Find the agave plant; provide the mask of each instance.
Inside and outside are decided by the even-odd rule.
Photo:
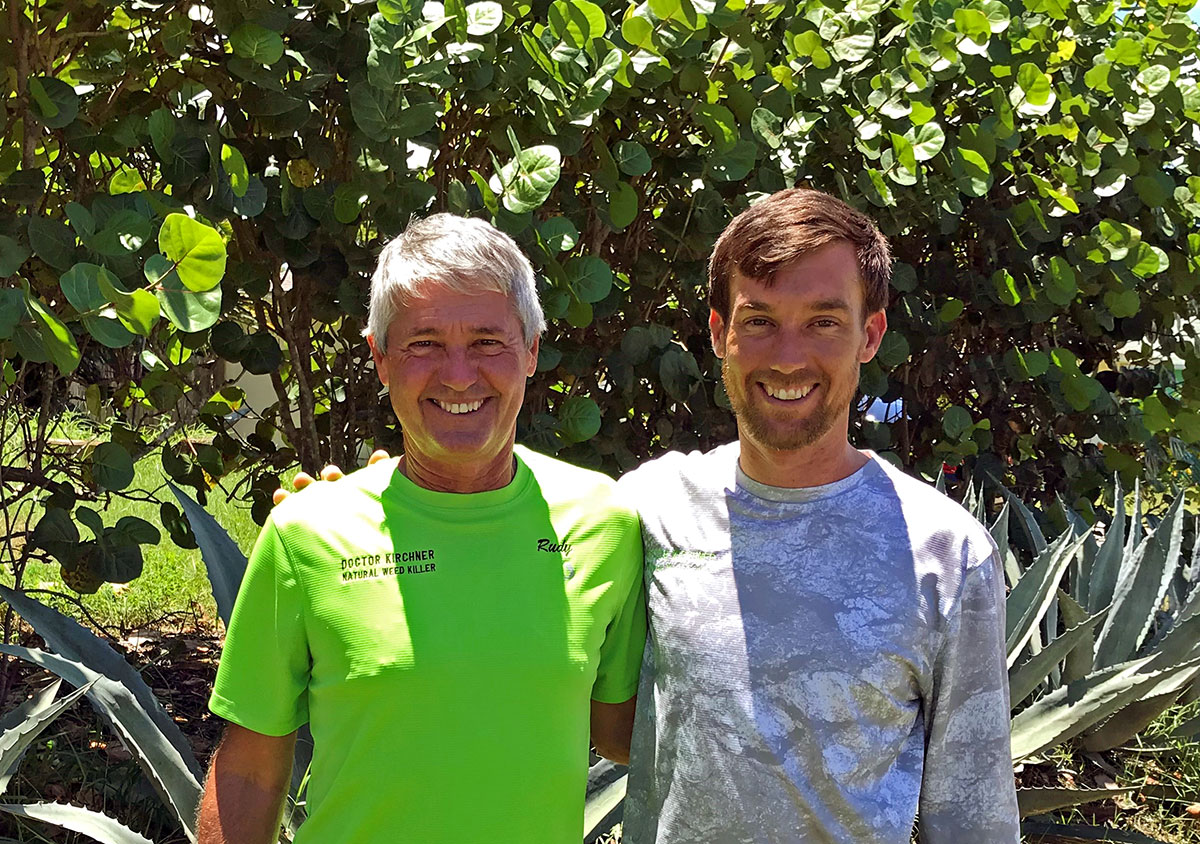
[[[1196,688],[1200,671],[1200,541],[1190,560],[1184,558],[1185,496],[1180,493],[1153,529],[1145,525],[1140,487],[1135,487],[1132,508],[1126,513],[1125,496],[1117,478],[1113,517],[1100,540],[1082,518],[1060,503],[1068,528],[1048,543],[1033,512],[1012,493],[1001,489],[1006,502],[990,529],[1000,551],[1009,587],[1006,633],[1011,697],[1015,713],[1012,724],[1013,763],[1031,760],[1050,749],[1068,742],[1086,751],[1105,751],[1122,745]],[[1022,789],[1018,795],[1023,817],[1113,796],[1113,789]],[[986,525],[986,500],[980,489],[970,489],[964,504]],[[1031,563],[1024,567],[1009,534],[1014,521],[1032,555]]]

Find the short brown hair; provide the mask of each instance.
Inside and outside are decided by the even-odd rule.
[[[756,203],[735,217],[717,240],[709,265],[709,305],[724,319],[728,319],[731,307],[730,283],[734,269],[746,277],[770,285],[776,272],[794,261],[831,243],[845,240],[855,247],[864,294],[865,315],[886,308],[892,271],[892,259],[888,241],[869,217],[831,195],[813,189],[793,188],[775,193]]]

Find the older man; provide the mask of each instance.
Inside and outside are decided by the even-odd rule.
[[[367,341],[403,432],[404,456],[375,463],[334,487],[319,484],[275,509],[258,539],[238,598],[210,706],[231,724],[212,762],[198,822],[200,844],[275,842],[297,728],[309,723],[315,742],[306,819],[296,844],[396,841],[455,844],[493,839],[534,844],[580,841],[589,732],[600,749],[624,744],[644,639],[640,539],[636,514],[617,500],[610,480],[514,446],[515,424],[544,324],[529,263],[509,238],[482,221],[437,215],[415,223],[383,250],[372,284]]]
[[[711,340],[738,423],[738,441],[704,454],[670,454],[623,476],[618,486],[642,515],[650,637],[638,700],[624,833],[627,844],[844,842],[848,844],[908,844],[919,809],[921,840],[930,844],[1015,844],[1020,834],[1009,750],[1009,704],[1004,642],[1003,587],[996,550],[987,532],[957,504],[848,441],[848,422],[861,364],[873,359],[884,333],[891,262],[887,241],[867,217],[827,194],[799,189],[775,193],[739,215],[719,238],[710,263]]]

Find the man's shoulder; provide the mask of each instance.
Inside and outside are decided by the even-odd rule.
[[[724,484],[732,483],[736,470],[739,445],[735,440],[707,451],[671,451],[645,462],[621,476],[618,482],[619,487],[632,493],[643,492],[657,492],[665,487],[679,485],[692,486],[709,482]]]
[[[529,469],[547,503],[560,504],[576,502],[585,504],[594,511],[624,511],[630,514],[635,513],[631,504],[624,503],[622,495],[618,491],[616,481],[602,472],[578,466],[519,445],[514,450],[518,457]]]
[[[915,546],[950,549],[964,553],[964,564],[970,568],[985,562],[995,550],[995,544],[988,529],[958,503],[932,485],[911,475],[876,455],[874,460],[881,469],[890,493],[895,495],[900,505],[908,532]]]
[[[362,507],[364,495],[375,499],[390,482],[399,458],[391,458],[356,470],[333,482],[318,481],[291,495],[271,511],[270,519],[277,528],[291,528],[308,526],[315,522],[326,523],[336,518],[348,508],[355,509]]]

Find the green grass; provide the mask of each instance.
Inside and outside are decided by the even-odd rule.
[[[127,585],[103,584],[96,594],[82,596],[83,613],[73,602],[47,594],[34,592],[37,598],[78,619],[97,624],[111,632],[125,632],[150,625],[169,628],[212,627],[217,616],[200,550],[179,548],[171,540],[160,519],[159,501],[176,502],[165,482],[157,449],[135,465],[135,477],[127,491],[152,496],[158,501],[136,501],[110,494],[85,503],[102,514],[105,525],[111,525],[124,516],[138,516],[159,528],[162,538],[157,546],[143,546],[144,566],[142,574]],[[249,504],[229,497],[241,478],[240,474],[225,479],[208,493],[207,509],[248,555],[259,530],[250,515]],[[26,590],[46,590],[78,597],[63,584],[58,564],[29,561],[21,583]],[[107,435],[84,418],[70,414],[61,419],[52,436],[79,440],[97,436],[107,440]],[[45,509],[39,504],[27,512],[29,526],[36,525]],[[7,565],[0,573],[0,582],[11,586],[15,577]],[[81,537],[90,538],[90,531],[80,524]],[[13,455],[5,454],[6,463]]]

